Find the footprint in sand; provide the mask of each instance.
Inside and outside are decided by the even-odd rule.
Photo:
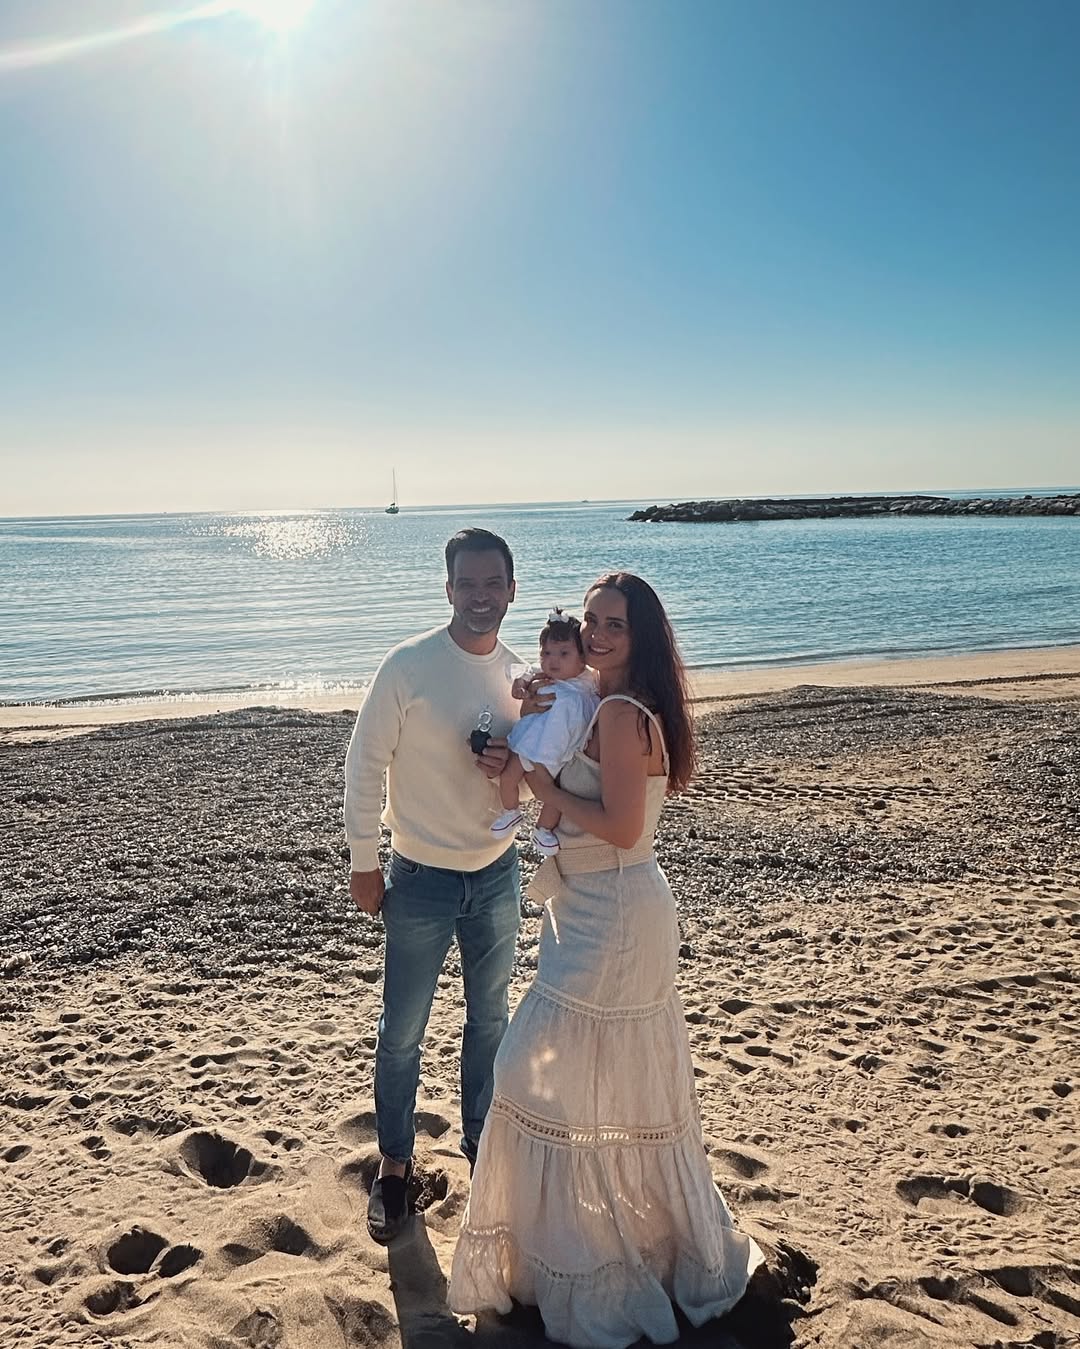
[[[364,1110],[341,1121],[337,1127],[338,1135],[346,1142],[353,1146],[374,1143],[377,1139],[377,1128],[375,1110]],[[417,1134],[425,1134],[433,1140],[443,1137],[452,1127],[451,1121],[438,1113],[419,1109],[414,1115],[414,1126]]]
[[[135,1284],[127,1281],[103,1278],[92,1281],[91,1285],[82,1292],[82,1305],[92,1318],[105,1318],[131,1310],[141,1304]]]
[[[1023,1265],[1012,1265],[986,1271],[988,1277],[1007,1293],[1019,1298],[1034,1298],[1080,1320],[1080,1299],[1056,1285],[1052,1280],[1059,1282],[1068,1282],[1074,1286],[1080,1282],[1080,1268],[1064,1265],[1027,1266]],[[1055,1346],[1060,1342],[1054,1341]]]
[[[896,1183],[896,1193],[903,1202],[916,1209],[926,1202],[930,1208],[937,1208],[942,1202],[950,1205],[972,1203],[994,1216],[1013,1216],[1027,1207],[1027,1200],[1007,1187],[986,1179],[972,1180],[966,1177],[945,1177],[933,1175],[917,1175]]]
[[[115,1116],[106,1123],[109,1129],[129,1138],[149,1138],[168,1137],[192,1128],[192,1121],[175,1115],[167,1115],[157,1118],[138,1115]]]
[[[50,1105],[56,1097],[49,1095],[41,1095],[28,1092],[9,1092],[0,1097],[0,1105],[13,1109],[27,1111],[43,1109]]]
[[[709,1157],[718,1163],[724,1174],[718,1179],[721,1188],[741,1204],[781,1204],[799,1197],[797,1192],[784,1190],[763,1180],[772,1170],[771,1165],[759,1156],[733,1148],[718,1147],[710,1149]]]
[[[99,1135],[92,1134],[80,1140],[81,1146],[86,1149],[95,1160],[107,1160],[112,1154],[107,1146],[104,1138]]]
[[[935,1122],[929,1125],[929,1133],[940,1135],[953,1139],[968,1135],[971,1131],[967,1126],[954,1122],[943,1123]]]
[[[941,1316],[927,1304],[951,1304],[957,1308],[971,1309],[1001,1326],[1019,1327],[1031,1315],[1030,1298],[1080,1318],[1080,1301],[1050,1281],[1059,1279],[1077,1282],[1080,1271],[1062,1266],[1040,1267],[1015,1265],[988,1269],[977,1275],[926,1274],[912,1279],[886,1279],[862,1292],[861,1297],[878,1299],[927,1320],[941,1324]],[[1074,1337],[1051,1330],[1040,1330],[1019,1340],[1007,1342],[1016,1349],[1065,1349],[1074,1342]],[[976,1343],[980,1349],[991,1349],[991,1343],[980,1338]],[[1011,1306],[1000,1294],[1023,1301]],[[1006,1349],[1003,1341],[996,1337],[992,1343],[1000,1349]]]
[[[150,1230],[137,1225],[109,1243],[104,1253],[104,1266],[120,1275],[147,1274],[157,1258],[169,1245],[168,1239]]]
[[[718,1161],[733,1175],[746,1180],[754,1180],[768,1172],[770,1168],[769,1164],[761,1159],[734,1149],[715,1148],[710,1150],[710,1156]]]
[[[320,1245],[305,1228],[284,1213],[260,1217],[249,1224],[238,1237],[221,1247],[221,1255],[233,1265],[245,1265],[275,1252],[297,1258],[324,1259],[333,1249]]]
[[[745,1045],[743,1052],[751,1056],[762,1059],[771,1058],[784,1065],[790,1067],[795,1063],[792,1056],[781,1051],[775,1049],[765,1044],[757,1043]]]
[[[274,1149],[279,1147],[285,1151],[290,1152],[298,1150],[304,1147],[304,1140],[296,1137],[286,1136],[279,1131],[274,1129],[263,1130],[261,1135]]]
[[[971,1307],[1001,1324],[1011,1327],[1019,1326],[1020,1318],[1002,1303],[986,1296],[952,1277],[924,1276],[915,1280],[917,1285],[930,1298],[937,1301],[948,1301]]]
[[[202,1251],[189,1244],[171,1245],[166,1237],[140,1225],[136,1225],[103,1243],[99,1256],[102,1275],[85,1283],[79,1295],[80,1307],[92,1319],[104,1319],[130,1312],[157,1296],[156,1282],[160,1278],[173,1278],[194,1266],[202,1257]]]
[[[388,1342],[398,1329],[397,1324],[384,1308],[376,1302],[353,1297],[327,1297],[326,1305],[337,1324],[346,1345],[380,1345]],[[254,1340],[250,1343],[259,1346],[277,1345],[277,1339]]]
[[[156,1267],[156,1273],[164,1278],[172,1278],[190,1268],[202,1258],[202,1250],[190,1244],[181,1244],[170,1248],[163,1253]]]
[[[249,1149],[219,1133],[196,1129],[181,1139],[169,1164],[172,1169],[214,1188],[233,1188],[251,1181],[267,1179],[279,1169],[256,1159]]]

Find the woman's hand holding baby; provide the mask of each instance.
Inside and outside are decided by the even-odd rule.
[[[523,691],[521,695],[523,702],[520,716],[525,716],[547,711],[555,700],[554,692],[540,693],[542,687],[550,688],[552,679],[540,672],[527,679],[521,679]]]

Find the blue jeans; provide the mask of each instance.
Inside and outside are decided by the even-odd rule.
[[[494,1058],[509,1021],[507,992],[520,916],[520,883],[517,850],[513,845],[497,861],[476,872],[460,872],[423,865],[393,853],[382,911],[385,933],[383,1008],[379,1023],[375,1065],[375,1098],[379,1148],[385,1157],[401,1163],[413,1157],[414,1115],[420,1067],[420,1045],[425,1033],[438,980],[452,940],[456,934],[460,952],[466,1007],[461,1056],[462,1149],[472,1161],[492,1095]]]

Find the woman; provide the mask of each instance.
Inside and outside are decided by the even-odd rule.
[[[519,1005],[496,1058],[494,1098],[481,1138],[473,1185],[452,1269],[449,1303],[455,1312],[510,1311],[512,1299],[539,1307],[549,1337],[580,1349],[623,1349],[643,1335],[660,1344],[678,1338],[673,1301],[695,1325],[722,1314],[738,1301],[762,1255],[753,1240],[738,1232],[712,1180],[702,1142],[687,1031],[675,981],[679,940],[673,897],[653,852],[653,836],[665,795],[687,785],[695,758],[684,670],[665,611],[648,583],[623,571],[601,577],[587,594],[581,635],[603,697],[583,750],[563,769],[558,786],[542,767],[527,776],[536,797],[562,811],[561,851],[536,874],[546,902],[537,977]]]

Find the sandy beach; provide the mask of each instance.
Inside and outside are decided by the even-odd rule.
[[[1080,646],[1052,647],[942,655],[890,660],[857,660],[693,672],[691,679],[695,704],[701,709],[713,703],[787,690],[806,684],[830,687],[920,687],[947,693],[975,689],[995,698],[1070,697],[1080,691]],[[363,696],[364,683],[350,690],[329,694],[306,691],[202,697],[197,695],[145,700],[98,700],[76,703],[0,704],[0,735],[20,739],[77,734],[94,727],[136,720],[163,720],[198,717],[270,703],[277,707],[323,712],[355,709]]]
[[[657,845],[680,907],[680,977],[712,1170],[741,1222],[766,1249],[770,1270],[731,1318],[683,1335],[679,1343],[735,1349],[978,1346],[988,1349],[1067,1349],[1080,1339],[1080,647],[735,673],[696,680],[702,768],[690,791],[668,804]],[[0,709],[0,1062],[0,1344],[221,1349],[542,1345],[542,1330],[531,1313],[459,1323],[445,1308],[445,1281],[468,1188],[468,1166],[456,1151],[461,990],[453,954],[442,979],[424,1055],[414,1224],[388,1252],[367,1239],[363,1209],[376,1156],[371,1078],[380,977],[381,927],[352,910],[340,818],[343,758],[353,716],[341,707],[98,706]],[[535,966],[539,910],[526,904],[511,999],[519,998]]]

